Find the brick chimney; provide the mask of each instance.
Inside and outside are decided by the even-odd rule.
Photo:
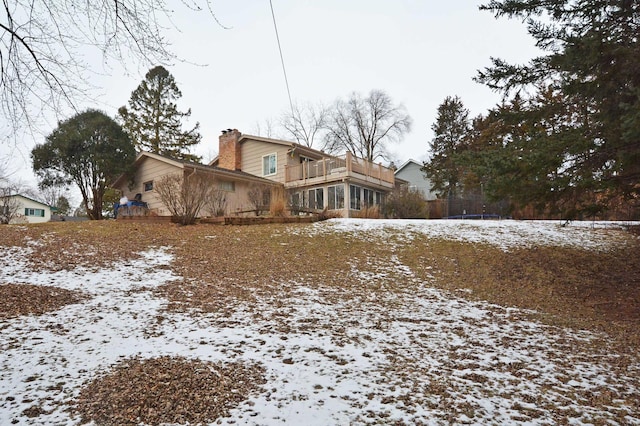
[[[219,167],[231,170],[241,170],[241,153],[239,144],[239,140],[241,136],[241,132],[236,129],[227,129],[222,131],[222,133],[219,137],[219,144],[218,165]]]

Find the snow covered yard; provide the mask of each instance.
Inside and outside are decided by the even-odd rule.
[[[78,406],[83,389],[131,360],[162,359],[197,360],[209,363],[197,368],[248,367],[255,385],[229,391],[244,396],[223,410],[228,416],[210,419],[210,423],[270,425],[403,424],[640,424],[640,359],[635,351],[623,354],[611,349],[606,333],[553,326],[537,320],[534,312],[467,299],[464,287],[452,293],[433,286],[439,271],[429,265],[421,265],[429,274],[419,274],[403,261],[402,247],[418,239],[447,240],[498,247],[504,251],[537,246],[565,247],[598,252],[638,243],[635,238],[610,223],[580,223],[561,228],[557,222],[473,221],[396,221],[344,219],[302,226],[284,226],[255,229],[206,227],[182,241],[177,237],[148,246],[136,256],[114,260],[106,266],[36,267],[27,259],[49,240],[30,239],[22,248],[0,243],[0,285],[31,285],[67,290],[79,296],[70,303],[45,313],[0,317],[0,424],[82,424],[88,410]],[[333,258],[331,251],[314,250],[317,240],[331,238],[342,247],[372,247],[354,258]],[[144,420],[155,407],[153,401],[131,413],[131,425]],[[231,297],[216,287],[206,297],[196,292],[203,286],[212,287],[218,279],[230,293],[243,288]],[[173,411],[195,402],[165,396]],[[213,248],[232,252],[225,262],[209,257]],[[297,272],[269,275],[279,262]],[[312,267],[322,256],[336,269]],[[246,233],[255,233],[260,251],[244,238]],[[221,270],[220,276],[199,275],[193,270]],[[196,381],[190,395],[196,395],[207,385]],[[90,252],[93,248],[73,244],[71,250]],[[144,393],[132,380],[128,387]],[[384,243],[385,252],[372,252]],[[190,250],[190,257],[181,252],[183,246]],[[261,257],[272,257],[264,267]],[[114,414],[125,408],[113,406]],[[161,380],[171,381],[171,372]]]

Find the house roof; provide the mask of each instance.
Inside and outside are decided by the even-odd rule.
[[[17,194],[12,194],[7,197],[20,197],[22,198],[36,203],[49,208],[53,208],[53,207],[48,205],[48,204],[42,202],[29,197],[25,196],[21,194],[15,193]]]
[[[184,167],[188,167],[214,173],[220,175],[233,179],[249,181],[253,181],[266,184],[273,185],[281,185],[278,182],[257,176],[242,171],[236,170],[232,170],[219,167],[215,166],[211,166],[193,163],[185,163]]]
[[[137,167],[148,158],[150,158],[169,164],[181,169],[190,168],[201,170],[224,176],[230,179],[259,182],[272,185],[277,184],[276,182],[241,171],[230,170],[210,165],[205,165],[188,161],[175,159],[162,155],[149,152],[143,151],[138,154],[133,164],[133,167]],[[113,187],[118,187],[124,183],[128,176],[126,174],[122,174],[110,185]]]
[[[406,167],[411,164],[414,164],[419,166],[422,167],[423,165],[417,161],[412,159],[410,159],[406,161],[399,167],[397,169],[394,173],[396,174]]]
[[[242,143],[248,140],[251,140],[268,143],[276,145],[285,146],[293,150],[302,155],[318,159],[331,156],[326,153],[295,142],[277,139],[274,139],[260,136],[245,134],[241,134],[238,142]],[[218,162],[218,155],[208,164],[211,166],[215,166]]]
[[[295,142],[283,140],[268,138],[252,135],[247,135],[243,134],[240,138],[240,142],[250,139],[264,142],[286,146],[290,147],[298,151],[304,155],[308,155],[318,157],[326,157],[327,155],[325,152],[318,150],[312,148]]]

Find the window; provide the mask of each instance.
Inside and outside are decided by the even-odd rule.
[[[45,210],[43,209],[25,208],[25,216],[44,217],[45,215]]]
[[[364,206],[368,208],[373,206],[377,204],[376,202],[375,204],[375,191],[365,188],[363,190],[363,198]]]
[[[300,202],[300,193],[293,193],[291,196],[291,206],[295,208],[299,208],[301,207]]]
[[[330,210],[343,209],[344,207],[344,185],[338,185],[336,186],[332,186],[328,187],[328,207]]]
[[[358,186],[354,185],[350,185],[350,209],[355,210],[360,210],[361,206],[361,188]]]
[[[143,187],[145,192],[148,192],[153,190],[153,181],[148,181],[143,183]]]
[[[375,205],[382,205],[383,203],[383,194],[380,192],[376,191],[375,194],[375,199],[374,201]]]
[[[276,174],[277,157],[275,153],[273,154],[267,155],[262,157],[263,171],[263,176],[267,176]]]
[[[218,184],[219,189],[229,192],[235,192],[235,182],[227,181],[219,181]]]
[[[308,191],[308,207],[311,209],[324,209],[324,192],[323,188],[317,188]]]
[[[262,205],[265,206],[270,206],[271,202],[271,188],[265,187],[267,188],[263,188],[262,193]]]

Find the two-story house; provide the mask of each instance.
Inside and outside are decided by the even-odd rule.
[[[183,162],[148,153],[140,153],[135,164],[135,174],[132,179],[122,176],[112,185],[130,199],[138,198],[147,203],[150,209],[160,215],[169,215],[168,211],[154,190],[154,181],[170,173],[208,173],[214,177],[220,189],[224,190],[226,195],[225,215],[245,214],[253,211],[251,192],[256,186],[283,189],[292,212],[330,210],[344,217],[358,216],[362,209],[382,204],[386,196],[394,187],[394,172],[389,168],[360,159],[348,153],[343,156],[332,156],[320,151],[292,142],[243,134],[236,129],[227,129],[219,137],[219,156],[207,165]],[[205,210],[200,216],[214,215]]]
[[[396,179],[400,179],[407,182],[407,188],[411,191],[419,192],[424,196],[426,200],[435,200],[437,197],[431,188],[431,181],[427,178],[422,170],[423,165],[413,159],[409,159],[399,167],[395,172]]]

